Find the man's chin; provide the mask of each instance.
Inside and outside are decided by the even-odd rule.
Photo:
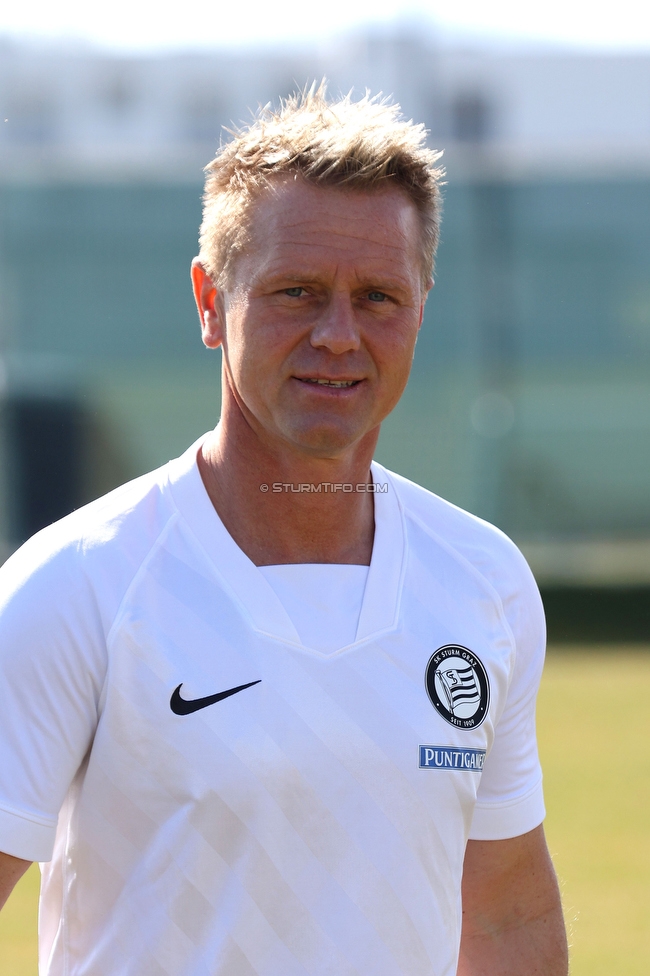
[[[353,430],[325,429],[293,430],[288,438],[293,448],[309,457],[324,459],[333,459],[340,458],[360,444],[371,432],[357,429]]]

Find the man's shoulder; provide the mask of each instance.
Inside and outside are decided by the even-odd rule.
[[[67,594],[81,600],[84,592],[93,592],[93,599],[103,602],[102,592],[109,604],[119,601],[140,566],[175,513],[170,494],[166,489],[169,465],[164,465],[113,490],[39,531],[20,547],[0,568],[0,607],[19,590],[27,591],[40,600],[47,593]]]
[[[507,580],[529,583],[531,577],[530,570],[522,554],[514,542],[498,527],[448,501],[429,490],[392,471],[387,471],[391,484],[396,492],[405,517],[419,526],[420,530],[427,534],[490,581],[499,590]]]
[[[36,533],[22,548],[53,550],[74,546],[80,553],[91,553],[95,548],[107,546],[119,538],[120,545],[128,545],[132,536],[150,537],[169,516],[170,508],[165,491],[168,468],[167,464],[119,486]]]
[[[395,472],[386,470],[393,488],[396,492],[403,512],[416,519],[427,529],[451,543],[480,543],[485,545],[508,548],[514,547],[514,543],[497,527],[403,476]]]

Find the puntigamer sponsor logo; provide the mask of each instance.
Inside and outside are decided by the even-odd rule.
[[[482,771],[487,750],[458,748],[449,746],[439,746],[419,745],[419,768],[438,769]]]

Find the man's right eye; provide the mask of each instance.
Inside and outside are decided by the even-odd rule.
[[[284,293],[290,297],[299,297],[304,290],[301,286],[298,286],[290,288],[284,290]]]

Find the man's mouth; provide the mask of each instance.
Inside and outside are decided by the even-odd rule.
[[[351,387],[358,384],[360,380],[341,381],[311,378],[301,378],[303,382],[336,388],[344,388]]]

